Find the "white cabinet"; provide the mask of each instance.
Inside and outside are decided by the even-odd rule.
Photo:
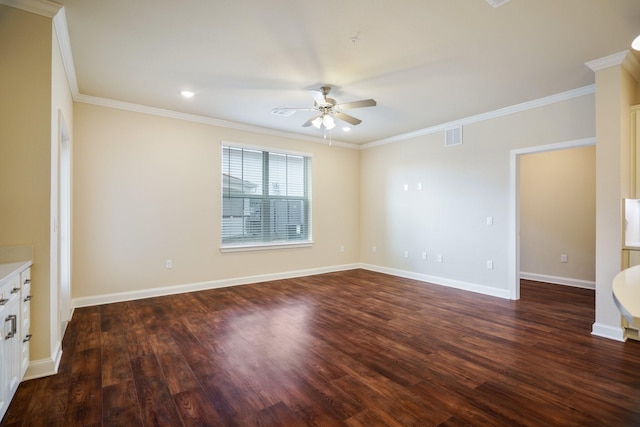
[[[0,347],[0,419],[3,417],[23,377],[29,362],[30,302],[31,291],[30,276],[30,263],[0,264],[0,330],[1,334]]]
[[[32,297],[31,292],[31,270],[29,268],[20,273],[21,292],[20,309],[21,324],[20,329],[20,335],[19,339],[21,348],[20,364],[21,362],[20,378],[23,378],[29,365],[30,355],[30,341],[31,337],[30,330],[30,302]]]

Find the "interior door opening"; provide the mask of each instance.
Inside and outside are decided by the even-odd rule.
[[[59,122],[60,131],[59,134],[59,174],[58,178],[59,182],[59,195],[58,206],[59,230],[58,234],[59,264],[58,272],[59,276],[59,289],[58,289],[59,301],[60,337],[63,336],[67,325],[71,317],[71,166],[70,135],[67,127],[61,112],[60,111]]]
[[[520,166],[521,156],[529,154],[568,149],[595,145],[595,138],[584,139],[514,150],[511,151],[510,162],[510,199],[509,254],[509,284],[510,298],[515,300],[520,299],[521,258],[520,235],[521,226],[520,209],[520,200],[521,196],[520,191]]]

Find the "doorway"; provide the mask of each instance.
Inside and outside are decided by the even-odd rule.
[[[67,325],[71,317],[71,165],[70,134],[61,111],[59,113],[59,157],[58,180],[59,187],[58,198],[58,215],[59,221],[58,244],[59,262],[58,271],[59,277],[58,283],[59,307],[58,305],[60,324],[60,337],[64,336]]]
[[[510,156],[510,200],[509,229],[509,286],[510,298],[515,300],[520,299],[520,273],[521,269],[520,256],[520,170],[521,156],[529,154],[568,149],[595,145],[595,138],[588,138],[584,139],[521,149],[512,150]]]

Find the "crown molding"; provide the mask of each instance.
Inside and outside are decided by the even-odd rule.
[[[75,102],[147,114],[180,120],[244,131],[285,138],[307,141],[327,145],[329,144],[354,149],[358,149],[358,145],[336,140],[329,140],[322,138],[289,132],[282,131],[230,121],[158,108],[132,103],[81,94],[79,94],[73,98]]]
[[[590,69],[595,72],[611,67],[621,65],[630,51],[626,50],[621,52],[620,52],[601,58],[590,61],[584,64]]]
[[[48,0],[0,0],[0,4],[8,6],[50,18],[54,17],[62,7],[62,5]]]
[[[638,58],[638,54],[630,50],[626,50],[602,58],[587,62],[585,65],[595,72],[608,68],[618,66],[622,66],[636,81],[640,82],[640,61]]]
[[[627,72],[638,82],[640,82],[640,61],[636,52],[630,51],[629,50],[629,54],[625,58],[622,65]]]
[[[358,146],[362,149],[366,149],[397,142],[442,131],[451,127],[461,126],[501,117],[512,114],[571,99],[593,94],[595,93],[595,85],[589,85],[583,87],[563,92],[553,95],[495,110],[477,115],[445,123],[411,132],[376,141]]]
[[[56,34],[65,72],[72,96],[74,99],[79,95],[79,91],[73,58],[70,44],[69,33],[66,18],[65,9],[63,8],[53,17],[53,23]]]
[[[591,85],[508,107],[449,122],[380,140],[360,145],[336,140],[327,141],[327,139],[291,132],[282,131],[202,116],[130,103],[104,98],[80,94],[72,54],[64,9],[60,10],[61,5],[45,0],[0,0],[0,4],[36,4],[54,6],[61,12],[55,16],[54,25],[60,47],[63,62],[72,95],[73,101],[77,102],[118,109],[154,115],[261,134],[307,141],[317,143],[334,145],[351,149],[362,150],[405,140],[441,131],[451,127],[460,126],[504,116],[550,104],[595,93],[595,85]],[[625,51],[605,58],[587,63],[590,68],[608,63],[612,65],[621,64],[629,51]],[[639,64],[634,56],[635,64]]]

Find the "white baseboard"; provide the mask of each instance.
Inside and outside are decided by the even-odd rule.
[[[473,283],[460,281],[446,278],[396,269],[366,264],[361,264],[361,268],[373,271],[392,275],[416,280],[453,288],[506,299],[510,299],[510,293],[508,289],[502,289],[490,287]]]
[[[592,335],[610,339],[623,342],[627,340],[623,328],[619,326],[617,327],[601,324],[596,322],[592,326]]]
[[[58,370],[62,355],[62,349],[59,344],[51,357],[44,359],[30,361],[29,365],[22,381],[39,378],[56,374]]]
[[[589,281],[577,279],[540,274],[534,273],[524,272],[520,272],[520,278],[522,279],[563,285],[575,287],[595,290],[595,281]]]
[[[343,265],[269,274],[250,276],[212,281],[187,284],[155,288],[133,291],[123,292],[86,297],[74,298],[72,301],[72,309],[79,307],[85,307],[148,298],[197,291],[227,287],[267,281],[278,280],[341,271],[350,270],[360,268],[360,264],[348,264]]]

